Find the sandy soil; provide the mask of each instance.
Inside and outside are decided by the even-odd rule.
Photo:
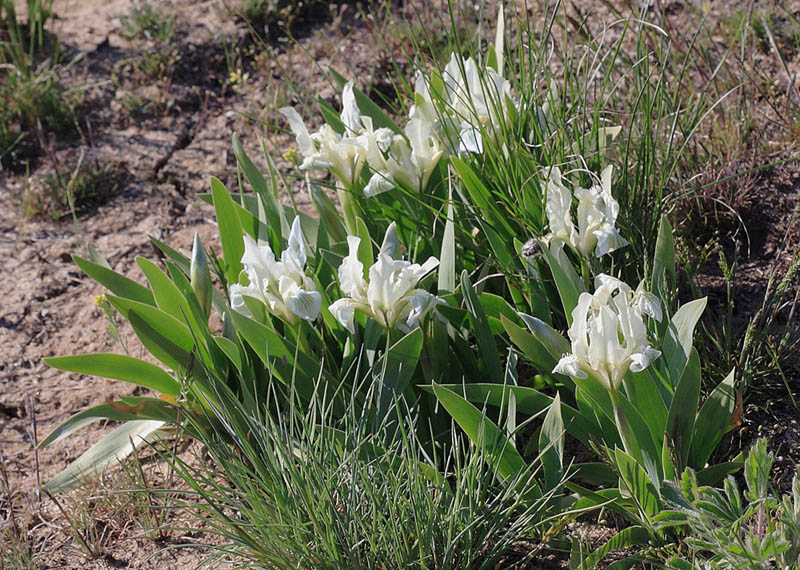
[[[71,55],[83,54],[73,68],[71,81],[86,86],[78,110],[82,134],[51,142],[53,159],[44,154],[32,160],[29,181],[19,169],[9,168],[0,174],[0,251],[5,277],[0,283],[0,450],[19,509],[34,503],[38,481],[50,478],[111,428],[99,424],[38,453],[38,471],[33,454],[34,426],[39,439],[76,411],[107,398],[136,392],[119,382],[59,372],[44,365],[44,356],[121,350],[106,332],[106,321],[93,299],[104,289],[83,275],[70,259],[73,254],[83,255],[90,243],[118,270],[137,280],[144,280],[135,263],[136,256],[158,257],[148,238],[153,236],[178,248],[188,248],[196,231],[208,247],[217,248],[212,210],[196,198],[207,190],[209,175],[217,176],[231,188],[236,182],[230,136],[237,131],[251,156],[263,166],[257,136],[265,133],[268,148],[281,152],[292,145],[292,138],[248,120],[247,116],[274,122],[276,105],[295,102],[280,82],[287,75],[333,103],[336,95],[317,70],[329,66],[357,79],[363,88],[385,86],[390,55],[377,46],[375,24],[347,5],[326,7],[296,25],[297,45],[272,39],[277,59],[243,64],[249,80],[232,85],[224,42],[245,54],[254,47],[246,27],[229,16],[220,2],[179,0],[159,2],[177,16],[176,44],[180,55],[164,81],[142,81],[132,63],[139,52],[154,46],[129,40],[119,35],[121,21],[132,5],[126,0],[56,0],[53,28]],[[792,250],[776,251],[786,234],[796,248],[799,234],[791,216],[797,206],[800,177],[799,164],[790,162],[736,182],[727,191],[741,194],[737,205],[750,234],[749,254],[743,258],[737,318],[745,320],[757,312],[768,268],[777,255],[785,267]],[[116,534],[103,547],[104,558],[86,563],[59,509],[48,501],[20,516],[42,537],[42,568],[194,567],[205,554],[177,549],[148,560],[148,556],[165,546],[198,540],[193,536],[174,535],[165,543],[155,542],[128,530]],[[69,173],[83,152],[84,161],[114,164],[124,175],[120,189],[104,204],[80,214],[75,222],[68,216],[56,221],[21,217],[21,198],[27,185],[33,188],[56,169]],[[787,405],[786,391],[775,390],[776,399],[750,403],[737,441],[742,445],[760,433],[770,433],[781,450],[780,466],[789,474],[800,457],[800,429],[797,412]],[[132,93],[155,102],[150,110],[134,118],[125,112]],[[682,2],[668,2],[677,30],[692,17]],[[719,274],[709,267],[704,283],[713,295],[719,295]],[[777,81],[800,84],[773,61]],[[800,379],[795,376],[788,379],[797,393]],[[301,205],[309,203],[299,189],[296,197]],[[783,158],[790,158],[797,148],[784,151]],[[758,157],[762,165],[776,157]],[[797,70],[796,54],[788,69]]]

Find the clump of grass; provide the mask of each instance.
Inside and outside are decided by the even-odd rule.
[[[175,31],[175,16],[149,3],[134,5],[128,13],[121,20],[122,27],[119,34],[128,40],[153,40],[165,44],[170,43]]]
[[[132,92],[126,94],[121,100],[122,105],[127,115],[132,118],[136,119],[145,117],[150,113],[154,105],[152,101],[140,93],[136,92]]]
[[[37,185],[28,189],[23,198],[23,216],[34,217],[56,220],[73,213],[79,213],[101,205],[114,195],[124,181],[126,173],[119,164],[92,162],[85,164],[80,164],[73,172],[70,178],[66,180],[59,172],[48,175]]]
[[[74,116],[70,103],[58,81],[58,72],[55,68],[38,75],[18,75],[14,70],[8,69],[4,78],[0,76],[0,164],[14,172],[20,173],[25,171],[25,164],[42,152],[37,141],[39,131],[61,134],[67,132],[73,123]]]
[[[541,514],[551,495],[525,501],[517,491],[526,485],[527,475],[504,481],[480,449],[455,436],[451,448],[440,457],[427,457],[412,428],[387,437],[370,434],[357,410],[340,422],[331,421],[323,411],[288,409],[276,419],[234,402],[231,410],[217,410],[212,430],[204,430],[201,438],[208,455],[189,462],[173,454],[167,458],[190,489],[187,505],[204,513],[207,522],[228,544],[219,548],[222,555],[236,555],[244,565],[271,568],[387,568],[494,569],[514,545],[526,544],[527,553],[537,553],[544,547],[543,536],[551,524]]]
[[[70,494],[57,496],[45,491],[60,515],[60,521],[63,531],[74,538],[73,547],[77,548],[82,556],[91,559],[99,559],[108,556],[117,542],[141,531],[151,538],[163,538],[163,535],[154,532],[154,527],[158,522],[158,513],[147,491],[148,483],[139,458],[124,462],[122,471],[84,482],[82,486]]]
[[[800,270],[800,252],[795,251],[788,267],[780,270],[776,263],[787,249],[785,242],[768,272],[762,299],[755,313],[744,319],[735,315],[737,300],[743,297],[739,291],[739,251],[734,251],[732,258],[728,259],[723,252],[719,252],[719,264],[725,288],[725,300],[720,310],[712,310],[709,318],[703,324],[706,342],[704,347],[708,367],[720,375],[736,367],[739,377],[738,389],[745,394],[771,384],[775,380],[782,382],[795,409],[800,410],[787,379],[787,369],[796,368],[796,348],[800,342],[800,326],[793,320],[800,298],[800,291],[793,285]]]
[[[44,25],[50,19],[52,1],[28,0],[28,21],[24,23],[17,20],[13,1],[0,0],[0,90],[0,160],[7,166],[18,165],[35,152],[38,129],[61,134],[71,127],[74,116],[69,93],[61,84],[59,80],[64,68],[61,62],[61,54],[58,42],[45,37]]]
[[[19,503],[22,498],[21,494],[11,487],[3,457],[0,454],[0,564],[4,569],[13,570],[30,570],[40,567],[40,560],[42,553],[42,546],[33,536],[31,530],[19,520]]]

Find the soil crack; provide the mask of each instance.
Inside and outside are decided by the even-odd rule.
[[[196,123],[194,126],[190,123],[182,125],[183,127],[176,143],[170,147],[165,156],[158,160],[154,166],[152,178],[157,179],[160,172],[169,162],[176,153],[184,149],[190,145],[194,139],[198,129],[198,125]]]

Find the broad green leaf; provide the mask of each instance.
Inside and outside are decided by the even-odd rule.
[[[336,132],[340,134],[344,134],[345,127],[341,120],[339,115],[335,109],[324,99],[320,96],[317,97],[317,102],[320,108],[320,111],[326,123]]]
[[[583,487],[571,481],[567,481],[564,486],[574,492],[579,498],[576,502],[571,505],[571,510],[577,511],[586,510],[593,510],[599,507],[605,507],[617,513],[627,519],[631,519],[632,515],[627,509],[634,506],[629,498],[623,497],[618,488],[601,489],[596,491]],[[616,473],[614,480],[618,480]]]
[[[587,378],[570,378],[580,390],[583,391],[592,407],[595,411],[609,420],[614,423],[613,406],[608,391],[599,381],[590,376]]]
[[[190,261],[188,257],[182,254],[168,245],[151,236],[150,237],[151,242],[174,264],[183,272],[188,275],[190,270]]]
[[[473,329],[478,345],[479,350],[488,374],[491,381],[502,383],[503,379],[503,371],[496,343],[480,301],[470,281],[468,272],[464,270],[461,276],[461,284],[466,307],[472,319]]]
[[[125,422],[129,421],[154,420],[177,424],[178,412],[176,408],[161,399],[132,397],[123,397],[118,402],[106,403],[76,413],[53,430],[44,440],[39,443],[37,447],[44,448],[63,439],[83,427],[100,420],[108,420]]]
[[[309,178],[307,178],[311,199],[319,216],[321,229],[322,227],[333,242],[331,243],[337,243],[346,241],[347,233],[346,229],[332,199],[315,183]]]
[[[572,378],[576,386],[575,395],[577,407],[581,416],[594,424],[594,437],[607,446],[622,445],[622,441],[613,414],[613,408],[607,390],[592,378],[582,379]]]
[[[520,472],[526,469],[526,465],[522,457],[494,423],[474,406],[466,400],[450,390],[433,383],[430,388],[438,400],[473,442],[486,453],[488,462],[493,465],[504,478],[508,479],[517,477]]]
[[[356,229],[357,235],[360,239],[358,250],[358,259],[363,265],[365,276],[367,276],[369,269],[373,263],[374,258],[370,234],[366,224],[362,218],[358,217],[356,219]]]
[[[314,383],[320,372],[320,364],[301,350],[296,350],[296,346],[273,330],[237,312],[233,312],[232,317],[237,330],[244,339],[253,349],[265,365],[273,367],[280,381],[288,385],[294,382],[300,395],[307,399],[313,396],[315,388]]]
[[[178,330],[175,326],[161,326],[165,321],[155,322],[151,318],[143,316],[137,309],[131,309],[128,314],[128,318],[137,336],[148,351],[164,364],[176,372],[189,370],[191,355],[194,346],[190,331],[184,328],[186,335],[179,339],[169,333]],[[175,320],[171,325],[175,323],[181,324]]]
[[[487,221],[494,222],[500,224],[504,230],[504,233],[513,234],[510,226],[502,213],[495,204],[491,193],[484,184],[469,164],[459,157],[451,156],[450,160],[452,165],[463,182],[464,186],[476,207],[483,212]]]
[[[662,357],[666,365],[669,378],[674,389],[682,374],[692,348],[694,330],[707,304],[707,298],[700,298],[685,304],[678,309],[668,325],[665,337],[662,344]]]
[[[656,445],[651,429],[645,421],[637,407],[631,404],[625,395],[620,393],[617,397],[617,408],[615,408],[615,417],[618,430],[623,439],[626,452],[633,456],[636,461],[640,463],[653,480],[659,484],[663,477],[663,470],[661,464],[661,446]],[[656,435],[661,441],[663,430]]]
[[[656,488],[641,465],[621,449],[616,448],[613,459],[621,478],[621,482],[637,504],[641,514],[650,522],[661,509],[659,498]]]
[[[270,358],[274,358],[292,360],[295,354],[288,347],[284,339],[273,330],[262,324],[252,319],[234,311],[232,317],[237,330],[261,359],[264,364],[269,364]]]
[[[406,389],[419,363],[423,344],[423,333],[421,328],[417,328],[407,334],[391,346],[384,357],[386,366],[383,380],[391,385],[396,394],[402,394]]]
[[[725,477],[741,470],[744,465],[744,461],[741,454],[732,461],[720,463],[710,466],[697,472],[697,480],[699,485],[712,486],[718,485]]]
[[[501,266],[506,267],[510,266],[513,261],[515,256],[508,236],[502,235],[487,223],[482,222],[481,225],[491,246],[492,250]],[[512,296],[514,291],[512,288]]]
[[[563,475],[563,465],[562,461],[564,448],[564,425],[561,415],[561,406],[560,395],[557,393],[544,419],[539,438],[539,449],[544,475],[545,489],[553,489],[561,482]]]
[[[496,70],[497,66],[497,62],[496,49],[490,45],[487,50],[485,56],[485,64],[487,68],[491,68]]]
[[[185,300],[188,307],[188,314],[191,313],[194,317],[193,329],[198,336],[208,337],[209,331],[208,324],[201,312],[200,307],[193,290],[187,274],[182,271],[177,264],[170,261],[165,261],[169,273],[173,282],[178,289]],[[219,315],[223,315],[228,310],[227,300],[219,290],[212,288],[212,305]]]
[[[631,526],[619,532],[585,559],[579,570],[589,570],[597,567],[598,563],[610,552],[624,548],[640,546],[648,544],[651,537],[649,532],[643,526]]]
[[[414,373],[419,363],[423,344],[423,336],[422,329],[417,328],[392,345],[376,364],[373,373],[374,381],[380,384],[380,410],[379,418],[384,418],[392,406],[396,398],[400,399],[407,390]]]
[[[260,225],[263,224],[266,226],[267,222],[264,217],[259,218],[253,212],[259,212],[260,202],[258,196],[254,195],[240,195],[232,194],[231,197],[234,202],[235,208],[240,220],[243,230],[256,240],[260,237]],[[196,196],[213,207],[213,196],[211,192],[199,194]]]
[[[572,312],[577,305],[579,296],[583,289],[580,279],[562,249],[556,249],[552,251],[547,246],[543,246],[541,250],[550,270],[556,285],[562,304],[568,324],[571,326],[572,322]]]
[[[458,329],[464,329],[469,326],[469,313],[464,309],[446,304],[439,304],[437,307],[437,312],[448,321],[449,324]]]
[[[243,362],[241,352],[237,344],[231,340],[222,336],[214,336],[213,338],[218,347],[223,351],[228,358],[235,366],[240,373],[243,371]]]
[[[194,339],[188,327],[167,313],[157,308],[125,299],[109,296],[108,300],[119,312],[129,320],[137,336],[148,351],[174,371],[186,370],[189,363],[189,356],[195,345]]]
[[[154,299],[150,290],[126,277],[104,266],[92,262],[77,256],[73,255],[73,261],[89,276],[105,287],[117,296],[122,297],[150,305],[154,305]]]
[[[241,261],[244,251],[243,230],[235,208],[235,204],[225,186],[216,177],[211,177],[211,185],[214,204],[219,230],[220,237],[226,269],[226,278],[229,283],[237,283],[243,267]]]
[[[666,435],[669,439],[674,452],[682,463],[675,468],[680,472],[686,466],[690,449],[692,442],[701,386],[701,373],[699,356],[696,349],[692,348],[690,356],[676,389],[669,411],[666,427]],[[709,436],[714,437],[713,431]],[[704,437],[705,433],[698,436]]]
[[[506,299],[498,295],[491,293],[484,292],[480,294],[480,301],[484,311],[488,318],[493,319],[498,325],[499,329],[495,334],[501,334],[503,330],[500,324],[499,320],[502,316],[518,325],[522,325],[523,323],[517,312],[509,303]]]
[[[209,332],[207,320],[201,309],[190,283],[179,270],[171,271],[176,277],[172,279],[153,263],[141,257],[137,257],[137,262],[150,283],[155,299],[158,308],[174,317],[179,321],[188,325],[197,337],[204,338],[208,336]],[[216,289],[212,289],[212,298],[220,294]],[[215,307],[219,308],[220,299],[214,299]],[[171,263],[167,262],[169,268]]]
[[[497,207],[494,198],[481,179],[467,162],[456,156],[450,156],[450,162],[463,183],[463,187],[467,192],[472,203],[480,212],[478,223],[485,234],[495,255],[502,266],[509,266],[516,257],[513,247],[514,231],[507,221],[507,214]],[[460,193],[463,200],[469,204],[467,197]]]
[[[180,393],[180,383],[160,367],[145,361],[128,356],[110,353],[95,353],[67,356],[44,358],[45,363],[50,366],[62,370],[120,380],[136,384],[167,395],[176,396]]]
[[[615,484],[618,480],[618,475],[607,463],[601,462],[588,462],[584,463],[580,463],[570,466],[569,473],[570,480],[579,480],[597,486],[606,486]]]
[[[652,291],[663,300],[668,300],[674,289],[674,285],[676,276],[675,259],[675,250],[673,232],[670,224],[666,216],[663,216],[660,221],[653,264],[652,283]]]
[[[110,265],[104,256],[91,244],[87,244],[87,249],[89,256],[89,260],[94,263],[110,270],[112,269]]]
[[[516,405],[518,412],[535,416],[552,406],[553,398],[542,393],[532,388],[491,383],[469,383],[464,385],[446,384],[438,385],[442,388],[449,389],[464,396],[468,400],[477,404],[498,407],[503,407],[509,400],[509,394],[514,394]],[[588,421],[574,408],[562,402],[560,411],[566,430],[577,439],[589,448],[590,440],[590,435],[596,435],[597,429],[592,423]]]
[[[138,256],[136,261],[142,271],[145,275],[149,283],[155,299],[156,306],[163,311],[171,315],[180,321],[184,321],[185,316],[180,309],[186,305],[185,300],[180,291],[171,279],[156,265],[144,257]]]
[[[547,351],[556,362],[565,354],[571,352],[571,343],[548,324],[540,319],[520,312],[519,314],[531,333]]]
[[[657,385],[650,373],[649,368],[637,373],[629,372],[623,379],[623,383],[626,397],[633,407],[640,413],[652,436],[655,443],[662,440],[667,420],[668,411]]]
[[[729,374],[712,392],[703,405],[697,417],[694,429],[694,434],[689,453],[688,465],[696,469],[702,468],[709,460],[714,450],[727,430],[736,406],[736,392],[734,386],[734,369]]]
[[[653,521],[656,528],[660,530],[676,527],[682,527],[688,523],[688,517],[685,513],[671,510],[661,512],[655,516]]]
[[[674,556],[667,561],[667,568],[674,570],[696,570],[696,566],[691,562],[687,560]]]
[[[232,138],[233,151],[238,164],[263,206],[268,227],[273,232],[276,239],[288,236],[289,226],[282,207],[278,201],[274,191],[269,188],[266,178],[253,163],[244,150],[235,132]],[[222,233],[222,226],[219,231]]]
[[[95,475],[124,459],[132,453],[134,449],[144,444],[154,442],[162,437],[164,422],[153,420],[138,420],[128,422],[118,427],[98,442],[52,479],[44,485],[43,489],[52,493],[60,493],[80,486],[84,478]]]
[[[506,318],[505,315],[501,315],[500,319],[506,332],[513,343],[540,372],[551,373],[557,362],[535,336]]]

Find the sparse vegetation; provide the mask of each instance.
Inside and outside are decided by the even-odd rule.
[[[83,161],[72,169],[53,173],[48,175],[38,183],[31,183],[23,197],[22,211],[24,216],[45,218],[55,220],[71,215],[85,212],[105,203],[110,197],[114,196],[125,180],[125,171],[117,165],[92,161]]]
[[[0,115],[0,163],[18,170],[38,145],[43,132],[63,135],[73,123],[72,100],[59,81],[63,69],[59,44],[45,32],[45,26],[52,14],[52,0],[27,0],[28,20],[24,23],[18,20],[13,0],[1,0],[0,5]]]
[[[170,44],[175,30],[175,15],[150,3],[136,3],[121,20],[122,27],[119,33],[128,40],[152,40],[164,44]]]

